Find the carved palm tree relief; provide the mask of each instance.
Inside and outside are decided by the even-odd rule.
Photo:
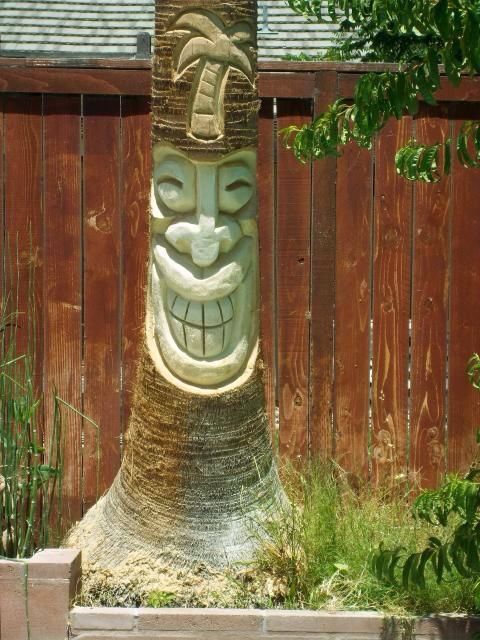
[[[254,85],[254,52],[255,38],[252,25],[246,21],[239,21],[227,27],[217,15],[209,11],[196,10],[183,13],[176,19],[171,28],[171,32],[187,32],[186,36],[181,39],[174,52],[175,83],[192,65],[198,65],[190,96],[187,126],[187,135],[197,139],[207,141],[216,141],[224,135],[224,95],[230,69],[235,69],[244,75]]]

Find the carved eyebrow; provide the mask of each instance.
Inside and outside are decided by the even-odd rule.
[[[162,161],[156,166],[157,179],[176,178],[183,184],[185,175],[185,170],[193,169],[194,167],[187,159],[180,156],[169,156]]]

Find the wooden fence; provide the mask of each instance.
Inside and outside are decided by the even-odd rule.
[[[467,467],[475,445],[475,429],[480,423],[480,397],[468,386],[464,368],[470,353],[480,349],[480,175],[455,163],[452,176],[437,184],[414,186],[395,175],[394,150],[413,135],[427,142],[455,133],[466,118],[480,118],[480,81],[467,77],[459,89],[442,88],[439,107],[423,107],[418,117],[388,124],[371,152],[350,146],[341,158],[302,166],[279,144],[277,131],[288,124],[308,122],[338,95],[351,96],[358,74],[371,67],[353,65],[264,63],[260,77],[261,94],[259,168],[263,354],[266,362],[266,389],[269,414],[278,417],[280,452],[296,460],[310,453],[332,456],[349,471],[375,480],[405,474],[416,475],[426,487],[436,484],[445,471]],[[100,493],[109,486],[119,466],[130,401],[129,395],[143,314],[150,167],[149,150],[149,103],[150,71],[146,63],[80,62],[67,68],[62,62],[0,60],[0,239],[19,237],[22,280],[34,261],[37,316],[37,378],[46,394],[56,385],[60,395],[100,424]],[[88,423],[69,413],[66,461],[66,491],[72,519],[78,517],[96,498],[96,432]],[[25,308],[25,292],[19,302]]]

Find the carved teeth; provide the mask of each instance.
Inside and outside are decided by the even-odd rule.
[[[168,314],[172,331],[178,345],[190,354],[196,357],[215,357],[222,353],[228,344],[231,336],[234,310],[232,297],[228,296],[217,300],[203,302],[191,301],[186,300],[169,289],[167,297]]]

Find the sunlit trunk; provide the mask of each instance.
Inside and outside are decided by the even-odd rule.
[[[248,558],[261,536],[261,523],[276,511],[283,497],[272,452],[265,409],[258,331],[258,250],[256,198],[257,93],[256,84],[256,3],[252,0],[221,1],[205,0],[194,6],[188,0],[156,2],[156,35],[153,77],[153,170],[150,259],[144,351],[139,365],[133,406],[122,466],[113,486],[69,536],[68,544],[82,546],[91,562],[110,567],[132,555],[176,566],[191,566],[200,563],[220,568],[234,561]]]

